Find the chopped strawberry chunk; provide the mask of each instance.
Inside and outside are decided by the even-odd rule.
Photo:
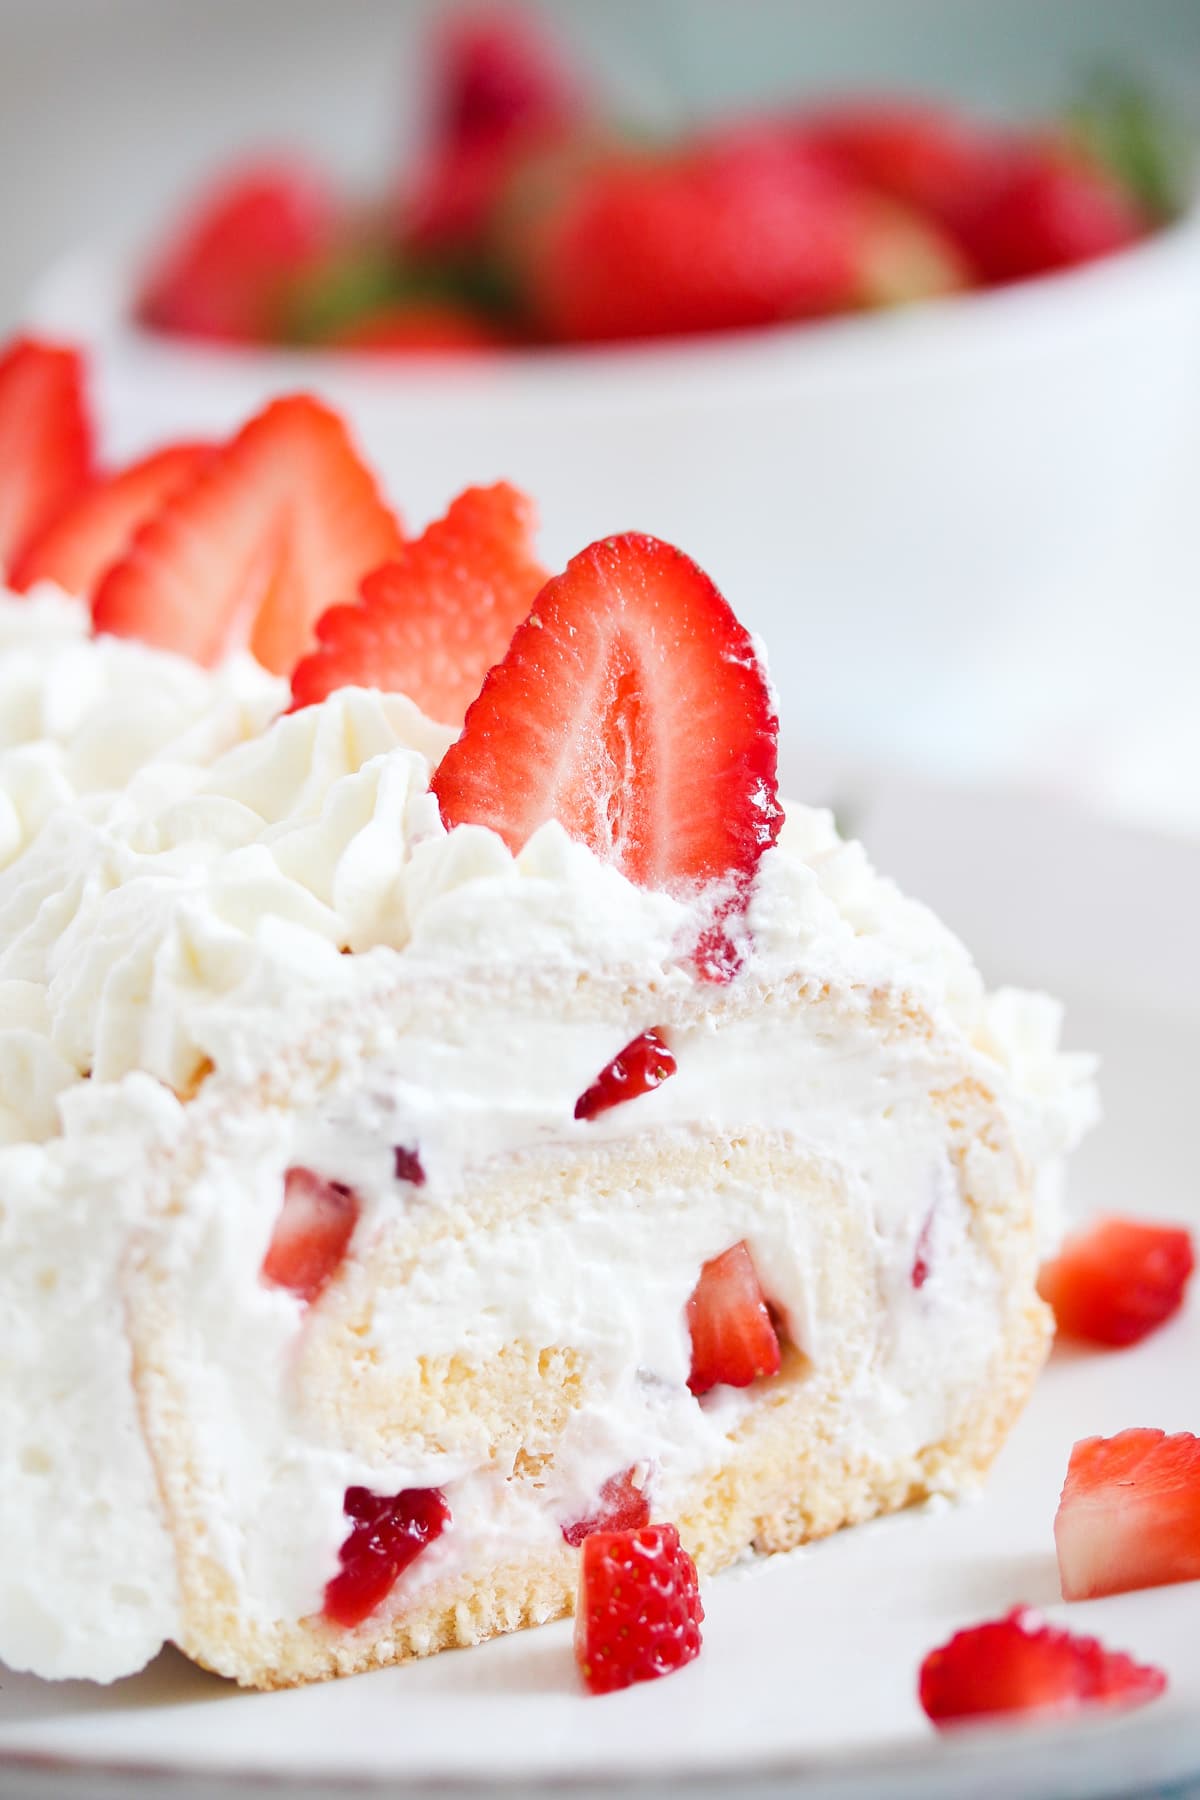
[[[221,178],[198,204],[145,283],[138,311],[143,323],[164,330],[224,341],[267,342],[278,336],[288,283],[315,265],[331,247],[338,229],[337,209],[324,180],[305,166],[274,160],[247,166]]]
[[[1072,1337],[1111,1346],[1124,1347],[1142,1339],[1172,1317],[1181,1307],[1194,1265],[1193,1241],[1186,1229],[1106,1217],[1068,1239],[1057,1257],[1041,1269],[1038,1292],[1053,1308],[1059,1330]]]
[[[1200,1579],[1200,1439],[1185,1432],[1168,1437],[1162,1430],[1134,1428],[1110,1438],[1095,1437],[1079,1441],[1073,1448],[1055,1522],[1055,1535],[1063,1597],[1069,1600]]]
[[[0,577],[19,562],[22,552],[75,498],[90,477],[91,433],[84,393],[84,371],[78,351],[21,337],[0,353]]]
[[[676,1671],[700,1654],[703,1613],[695,1565],[681,1545],[676,1527],[666,1524],[630,1530],[593,1532],[582,1541],[574,1652],[585,1684],[593,1694],[605,1693]]]
[[[574,1116],[578,1121],[591,1119],[617,1105],[652,1090],[676,1072],[676,1061],[659,1029],[650,1029],[632,1040],[606,1067],[575,1103]]]
[[[1014,1713],[1062,1715],[1093,1706],[1127,1707],[1143,1704],[1164,1692],[1167,1677],[1157,1668],[1136,1664],[1128,1655],[1107,1650],[1096,1640],[1052,1628],[1031,1608],[1017,1607],[1004,1618],[963,1631],[926,1657],[920,1670],[919,1700],[928,1717],[939,1727],[995,1714]]]
[[[343,1184],[327,1180],[307,1168],[293,1167],[286,1172],[283,1203],[262,1268],[264,1280],[289,1290],[307,1303],[316,1299],[335,1274],[345,1256],[360,1213],[360,1204],[353,1190]]]
[[[286,674],[311,643],[316,620],[338,598],[353,591],[366,572],[395,555],[402,544],[399,528],[338,417],[313,399],[302,395],[276,400],[259,413],[141,528],[98,585],[92,605],[96,631],[136,637],[210,665],[238,647],[247,646],[267,669]]]
[[[692,1360],[688,1386],[699,1397],[719,1383],[744,1388],[760,1377],[776,1374],[781,1366],[780,1343],[745,1242],[740,1242],[703,1265],[699,1281],[686,1306],[692,1345]]]
[[[423,1186],[426,1181],[426,1174],[417,1150],[401,1145],[396,1145],[393,1152],[394,1160],[394,1175],[396,1180],[416,1186]]]
[[[562,1535],[569,1545],[577,1547],[594,1532],[619,1532],[636,1530],[648,1524],[650,1515],[649,1500],[644,1490],[635,1484],[636,1465],[608,1478],[601,1489],[595,1512],[562,1527]]]
[[[316,623],[317,648],[300,662],[293,674],[293,705],[298,708],[321,700],[341,686],[356,685],[406,692],[432,719],[459,724],[489,669],[502,655],[547,577],[533,554],[534,507],[529,500],[506,482],[467,490],[453,501],[446,515],[364,579],[357,602],[332,606]]]
[[[399,1577],[448,1526],[452,1517],[443,1492],[435,1488],[405,1490],[393,1496],[378,1496],[359,1486],[347,1489],[343,1509],[354,1524],[340,1551],[340,1571],[326,1585],[323,1612],[328,1621],[348,1630],[360,1624],[385,1601]]]
[[[193,477],[213,453],[210,444],[179,443],[160,450],[87,488],[30,543],[12,569],[12,587],[23,592],[40,580],[52,580],[70,594],[86,595],[125,549],[136,530]]]
[[[432,782],[447,826],[470,822],[492,827],[516,854],[541,823],[552,819],[635,882],[691,895],[707,884],[727,883],[744,907],[757,861],[778,835],[782,816],[776,797],[777,724],[770,690],[752,640],[707,577],[684,554],[650,537],[629,533],[594,544],[546,585],[468,713],[463,733],[446,754]]]
[[[912,1287],[917,1290],[922,1289],[930,1275],[933,1220],[932,1210],[923,1224],[916,1243],[910,1277]]]

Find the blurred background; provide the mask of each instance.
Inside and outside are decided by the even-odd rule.
[[[354,367],[320,352],[221,350],[139,332],[130,322],[132,276],[210,177],[246,151],[298,147],[350,191],[374,192],[416,148],[428,123],[428,41],[452,7],[389,0],[0,0],[0,329],[28,319],[93,344],[110,455],[127,457],[169,434],[229,428],[272,390],[314,385],[346,406],[412,524],[420,523],[467,481],[510,475],[539,498],[552,561],[606,530],[637,526],[674,538],[701,560],[768,643],[783,704],[791,788],[803,790],[805,755],[898,764],[940,777],[1053,789],[1115,814],[1173,830],[1200,831],[1200,530],[1194,496],[1200,460],[1200,227],[1191,210],[1134,249],[1066,274],[876,315],[709,338]],[[1097,68],[1142,82],[1188,127],[1200,121],[1200,5],[1192,0],[724,0],[530,4],[598,94],[644,130],[673,133],[715,118],[845,93],[920,92],[991,119],[1055,117]]]

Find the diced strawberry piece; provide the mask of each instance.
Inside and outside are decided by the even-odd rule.
[[[396,1145],[393,1152],[394,1160],[394,1175],[396,1180],[415,1186],[423,1186],[426,1181],[426,1174],[418,1152],[406,1146]]]
[[[1200,1440],[1187,1432],[1169,1436],[1159,1429],[1129,1429],[1111,1438],[1094,1437],[1075,1443],[1054,1524],[1063,1597],[1069,1600],[1200,1579]]]
[[[468,713],[463,733],[443,758],[432,783],[446,824],[476,823],[492,827],[516,854],[541,823],[552,819],[635,882],[691,895],[708,884],[728,884],[743,906],[760,857],[777,837],[782,817],[776,798],[777,725],[772,697],[752,640],[707,577],[681,552],[639,533],[593,544],[546,585]]]
[[[1059,1330],[1066,1335],[1110,1346],[1124,1347],[1141,1340],[1171,1318],[1181,1307],[1194,1264],[1193,1243],[1187,1229],[1106,1217],[1067,1239],[1058,1256],[1042,1268],[1038,1284],[1040,1294],[1054,1309]]]
[[[195,475],[212,453],[212,445],[182,442],[167,447],[84,489],[69,507],[32,541],[13,566],[12,587],[23,592],[40,580],[54,581],[70,594],[85,595],[124,551],[135,531]]]
[[[137,531],[124,554],[104,575],[93,598],[95,630],[136,637],[210,665],[244,645],[271,671],[287,674],[312,641],[315,622],[334,601],[353,591],[366,572],[397,554],[402,540],[397,522],[380,497],[374,478],[358,456],[340,419],[312,398],[300,395],[274,401],[253,419]]]
[[[368,576],[355,603],[336,605],[316,622],[317,648],[300,662],[293,674],[293,705],[300,707],[320,701],[339,687],[357,685],[407,693],[430,717],[449,724],[460,723],[489,668],[500,659],[546,578],[533,553],[534,508],[528,498],[504,482],[487,489],[469,489],[453,501],[446,515]]]
[[[72,502],[88,480],[91,460],[91,431],[85,399],[83,362],[77,350],[20,337],[0,353],[0,577],[18,563],[25,548]]]
[[[997,133],[987,131],[944,108],[884,98],[853,100],[830,105],[794,122],[796,137],[823,156],[843,175],[945,224],[988,182],[1007,146]]]
[[[676,1072],[677,1064],[660,1031],[652,1029],[637,1036],[612,1060],[575,1103],[574,1116],[578,1121],[591,1119],[617,1105],[652,1090]]]
[[[393,1496],[378,1496],[359,1486],[347,1489],[343,1509],[354,1524],[340,1551],[340,1572],[326,1584],[323,1613],[329,1622],[349,1630],[371,1615],[389,1595],[399,1577],[445,1529],[452,1519],[444,1494],[435,1488],[405,1490]]]
[[[505,347],[511,341],[479,314],[465,306],[443,302],[411,303],[383,307],[358,318],[325,340],[330,347],[383,353],[432,354],[485,354]]]
[[[594,1532],[583,1539],[576,1610],[575,1655],[584,1681],[592,1693],[605,1693],[676,1671],[700,1654],[703,1613],[695,1565],[681,1545],[676,1527],[666,1524],[630,1530]]]
[[[569,1545],[578,1548],[588,1536],[596,1532],[623,1532],[637,1530],[649,1523],[650,1509],[647,1493],[634,1483],[635,1467],[631,1467],[608,1479],[601,1488],[595,1512],[562,1527],[562,1535]]]
[[[279,336],[281,311],[289,283],[311,268],[329,251],[338,229],[337,207],[323,179],[305,166],[273,160],[246,166],[222,178],[200,201],[145,282],[138,310],[143,323],[159,329],[224,341],[267,342]]]
[[[929,1278],[932,1241],[933,1215],[932,1210],[925,1220],[917,1239],[910,1275],[911,1284],[914,1289],[920,1290]]]
[[[776,1374],[782,1364],[779,1340],[746,1244],[740,1241],[724,1253],[704,1264],[697,1284],[687,1304],[687,1318],[692,1344],[692,1359],[688,1385],[692,1393],[700,1397],[718,1383],[743,1388],[759,1378]]]
[[[1146,225],[1130,197],[1108,172],[1062,144],[1016,146],[1000,170],[961,206],[953,222],[954,233],[980,279],[987,284],[1000,284],[1082,264],[1129,246],[1145,235]]]
[[[262,1268],[262,1277],[273,1285],[283,1287],[308,1303],[314,1301],[332,1279],[344,1259],[360,1213],[360,1203],[352,1189],[339,1182],[330,1181],[304,1167],[293,1167],[286,1172],[283,1203]]]
[[[1157,1668],[1136,1664],[1128,1655],[1107,1650],[1096,1640],[1052,1628],[1032,1608],[1016,1607],[1004,1618],[963,1631],[926,1657],[920,1670],[919,1700],[928,1717],[939,1727],[990,1715],[1012,1713],[1062,1715],[1097,1706],[1128,1707],[1143,1704],[1165,1691],[1167,1677]]]

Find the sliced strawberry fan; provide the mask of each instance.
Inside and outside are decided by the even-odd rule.
[[[11,572],[27,548],[75,498],[91,477],[92,435],[86,401],[83,361],[76,349],[20,337],[0,353],[0,559],[0,576]]]
[[[633,533],[600,541],[572,560],[564,573],[548,582],[468,713],[463,733],[438,766],[433,784],[446,826],[468,823],[489,826],[517,853],[541,824],[552,819],[636,883],[688,896],[722,883],[743,901],[758,860],[778,835],[782,815],[776,797],[777,722],[771,693],[751,639],[707,576],[683,553],[651,537]]]
[[[501,659],[547,576],[532,549],[536,513],[531,501],[506,482],[491,487],[468,489],[418,538],[403,546],[392,560],[366,577],[356,603],[337,605],[320,617],[315,630],[317,648],[300,662],[293,675],[293,703],[296,708],[319,702],[340,686],[358,685],[405,692],[434,720],[459,725],[490,667]]]
[[[96,631],[136,637],[210,665],[243,646],[271,671],[287,675],[312,643],[316,620],[337,600],[354,591],[365,574],[400,551],[402,533],[338,416],[308,396],[278,399],[255,417],[136,533],[120,560],[108,570],[94,594],[93,618]]]
[[[16,591],[26,591],[38,581],[53,581],[70,594],[87,594],[125,550],[137,529],[197,474],[212,454],[211,444],[181,443],[161,449],[106,478],[90,483],[26,548],[14,563],[10,582]]]

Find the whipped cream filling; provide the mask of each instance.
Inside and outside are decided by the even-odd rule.
[[[504,1555],[552,1538],[615,1469],[658,1459],[670,1472],[654,1501],[666,1510],[689,1478],[721,1457],[746,1398],[722,1391],[698,1405],[688,1391],[683,1309],[700,1263],[746,1235],[795,1343],[817,1361],[838,1331],[820,1296],[820,1246],[786,1196],[730,1184],[718,1194],[580,1209],[556,1232],[514,1220],[500,1260],[445,1241],[402,1307],[374,1322],[388,1359],[464,1349],[488,1356],[519,1337],[592,1349],[612,1399],[569,1424],[550,1495],[478,1468],[479,1445],[434,1455],[422,1444],[392,1445],[386,1457],[338,1441],[300,1409],[289,1378],[305,1328],[304,1308],[257,1277],[292,1163],[353,1183],[365,1203],[362,1243],[398,1203],[391,1147],[412,1140],[428,1176],[421,1204],[444,1204],[483,1159],[636,1142],[638,1135],[761,1127],[835,1171],[874,1233],[888,1344],[860,1370],[862,1446],[895,1455],[937,1438],[949,1356],[968,1386],[994,1351],[1001,1296],[969,1239],[942,1133],[922,1105],[938,1062],[971,1057],[1008,1109],[1021,1151],[1053,1199],[1057,1161],[1095,1115],[1090,1061],[1058,1052],[1058,1011],[1044,997],[986,993],[968,954],[927,909],[899,894],[821,812],[794,806],[755,880],[743,981],[765,987],[797,975],[835,993],[905,995],[934,1019],[936,1045],[884,1052],[854,1005],[833,1007],[825,1031],[802,1037],[771,1016],[687,1025],[674,1041],[680,1073],[656,1092],[585,1124],[573,1120],[573,1101],[631,1035],[627,1018],[534,1017],[511,997],[550,984],[568,995],[605,970],[664,1007],[693,991],[694,908],[632,885],[550,823],[515,858],[489,830],[443,827],[427,779],[450,736],[404,698],[348,689],[301,713],[275,718],[285,696],[260,670],[205,672],[140,646],[82,642],[78,609],[52,596],[0,604],[0,802],[17,822],[0,880],[0,1358],[0,1658],[48,1674],[110,1678],[139,1666],[178,1625],[172,1553],[137,1415],[120,1293],[126,1260],[151,1221],[149,1150],[171,1151],[213,1084],[252,1082],[327,1013],[370,1019],[399,979],[451,997],[436,1032],[379,1032],[369,1060],[347,1039],[345,1075],[332,1095],[297,1091],[288,1110],[264,1110],[219,1142],[171,1228],[169,1252],[187,1268],[187,1323],[202,1350],[188,1402],[200,1442],[227,1472],[214,1527],[218,1552],[264,1620],[316,1611],[343,1537],[345,1487],[446,1486],[455,1524],[402,1580],[394,1603],[436,1579],[485,1534]],[[934,1273],[918,1297],[910,1281],[913,1247],[928,1222]],[[141,720],[144,689],[163,696],[161,712]]]

